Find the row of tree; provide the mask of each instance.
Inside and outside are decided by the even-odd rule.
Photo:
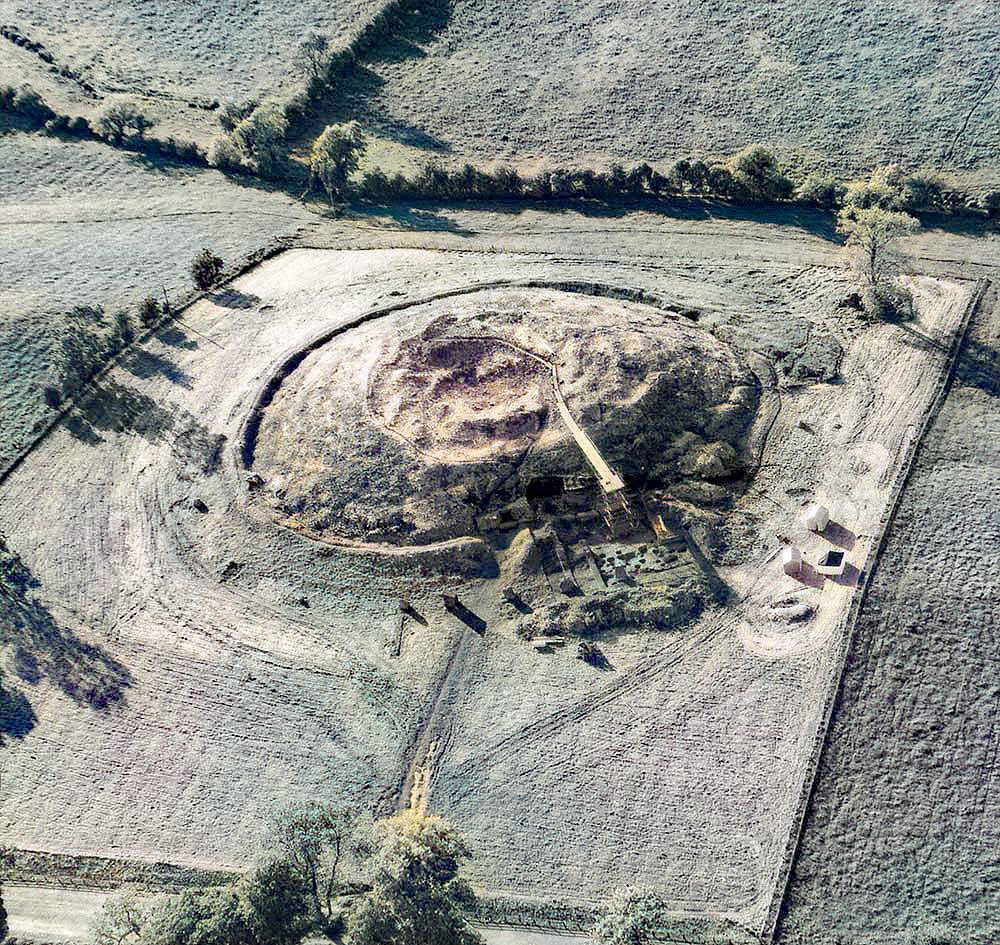
[[[890,209],[907,212],[976,213],[994,217],[1000,214],[1000,191],[972,193],[950,188],[931,173],[904,174],[897,165],[884,165],[868,178],[845,182],[824,171],[795,174],[763,146],[751,146],[725,161],[679,160],[665,173],[645,163],[628,168],[617,164],[604,171],[557,168],[526,177],[508,166],[484,170],[468,164],[457,170],[430,163],[412,178],[398,173],[391,177],[376,168],[352,182],[364,148],[364,137],[357,121],[328,125],[315,139],[303,166],[290,157],[288,108],[261,104],[255,99],[223,106],[218,117],[224,133],[207,156],[193,143],[149,136],[156,123],[129,101],[110,103],[93,125],[84,117],[57,114],[31,86],[0,87],[0,107],[49,132],[97,138],[117,146],[200,165],[211,164],[225,171],[278,180],[308,179],[307,191],[319,183],[331,201],[355,196],[369,200],[552,200],[591,199],[609,202],[624,197],[711,197],[746,203],[792,202],[834,210],[849,206],[864,209],[891,203]],[[299,55],[315,82],[327,74],[327,39],[314,33],[303,42]]]
[[[109,900],[94,927],[94,945],[297,945],[307,936],[319,936],[353,945],[479,945],[481,938],[467,922],[475,900],[469,885],[459,876],[460,866],[470,853],[454,829],[441,818],[409,810],[375,823],[359,834],[354,821],[327,804],[308,803],[287,809],[272,826],[265,852],[255,871],[228,886],[187,891],[147,906],[133,895]]]
[[[948,190],[938,178],[926,173],[904,174],[896,164],[877,168],[872,177],[845,183],[824,172],[812,172],[798,179],[766,148],[753,145],[722,163],[680,160],[665,174],[645,163],[629,168],[614,164],[606,173],[589,169],[553,169],[526,177],[506,165],[487,171],[468,164],[458,170],[427,164],[414,178],[399,174],[389,177],[378,169],[365,173],[352,189],[361,198],[377,201],[396,199],[474,200],[512,199],[549,200],[586,199],[611,201],[624,197],[710,197],[741,203],[772,203],[791,202],[827,209],[881,205],[888,199],[893,209],[911,212],[953,212],[964,209],[995,214],[1000,208],[1000,193],[973,196]]]
[[[139,327],[135,323],[128,312],[121,310],[109,317],[101,306],[77,306],[71,310],[53,359],[56,374],[53,382],[43,388],[43,396],[49,407],[58,408],[66,399],[71,398],[96,377],[106,363],[125,349],[136,339],[137,327],[148,328],[156,324],[162,316],[170,312],[166,297],[162,304],[156,296],[150,295],[139,305]],[[197,289],[204,291],[216,284],[223,274],[223,260],[206,247],[193,258],[189,271]]]
[[[195,143],[179,141],[172,136],[162,140],[147,134],[157,123],[133,103],[121,100],[110,103],[93,123],[84,116],[71,116],[56,112],[31,85],[23,84],[18,87],[0,85],[0,110],[16,115],[30,126],[47,132],[81,138],[102,140],[113,146],[203,166],[208,164],[208,157]]]
[[[459,872],[470,851],[453,827],[441,818],[410,809],[359,830],[354,821],[327,804],[309,803],[289,807],[273,822],[264,854],[255,871],[228,886],[190,890],[149,905],[132,895],[108,900],[93,930],[94,945],[298,945],[308,936],[355,945],[481,945],[482,939],[468,922],[475,908],[475,894]],[[617,892],[592,933],[601,945],[648,945],[660,939],[670,922],[668,905],[656,894],[628,889]]]

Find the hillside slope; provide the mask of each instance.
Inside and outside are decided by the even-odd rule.
[[[337,0],[333,3],[316,0],[223,0],[209,4],[166,2],[162,0],[120,0],[110,3],[93,0],[34,0],[30,3],[0,0],[0,24],[13,25],[28,41],[41,44],[54,61],[52,66],[36,53],[0,38],[0,83],[30,82],[61,112],[90,115],[100,111],[108,96],[125,95],[140,102],[145,110],[160,122],[159,133],[206,141],[218,131],[213,102],[241,101],[249,97],[281,97],[299,89],[305,81],[295,55],[298,44],[312,30],[328,36],[334,45],[345,39],[355,23],[378,9],[380,0]],[[73,76],[56,73],[64,66]]]

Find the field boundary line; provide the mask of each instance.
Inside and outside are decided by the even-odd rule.
[[[65,404],[56,413],[19,452],[16,456],[0,469],[0,487],[61,422],[72,414],[85,399],[95,391],[97,382],[102,380],[132,352],[153,337],[160,331],[174,323],[183,324],[179,318],[196,303],[205,299],[227,286],[237,278],[264,262],[292,248],[294,237],[280,237],[244,256],[220,282],[205,290],[189,291],[178,306],[171,306],[170,311],[155,323],[138,332],[132,341],[106,360],[84,385],[65,400]]]
[[[936,420],[950,390],[972,318],[979,309],[990,283],[990,279],[982,278],[976,282],[953,336],[950,349],[940,372],[933,396],[929,400],[916,433],[910,440],[886,502],[876,534],[877,540],[868,552],[850,608],[837,627],[841,638],[834,671],[831,675],[812,752],[805,773],[799,803],[785,849],[771,903],[759,936],[762,945],[773,945],[783,907],[786,901],[806,819],[813,797],[822,759],[825,752],[834,709],[839,701],[846,673],[847,658],[852,648],[857,622],[907,485],[911,477],[926,436]]]

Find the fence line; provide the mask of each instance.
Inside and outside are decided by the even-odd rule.
[[[841,693],[847,660],[853,641],[855,628],[860,612],[887,541],[890,529],[926,435],[935,421],[947,397],[971,321],[990,283],[984,278],[978,281],[967,303],[931,399],[915,435],[911,438],[891,489],[876,532],[878,539],[869,550],[848,612],[838,623],[836,634],[841,638],[835,671],[831,676],[812,753],[808,763],[797,810],[779,871],[779,879],[760,936],[763,945],[773,944],[782,907],[786,899],[806,817],[813,795],[834,709]]]

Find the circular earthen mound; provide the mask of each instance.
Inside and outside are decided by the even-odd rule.
[[[632,485],[676,486],[686,502],[705,494],[716,502],[720,484],[740,475],[747,433],[756,411],[758,384],[738,352],[683,318],[640,304],[553,291],[513,288],[478,292],[409,308],[346,332],[307,355],[281,385],[262,415],[253,451],[253,469],[266,483],[256,499],[280,520],[324,538],[376,544],[417,545],[473,534],[482,516],[533,497],[532,484],[561,478],[586,479],[593,473],[560,413],[553,387],[557,384],[570,415],[589,434],[613,469]]]

